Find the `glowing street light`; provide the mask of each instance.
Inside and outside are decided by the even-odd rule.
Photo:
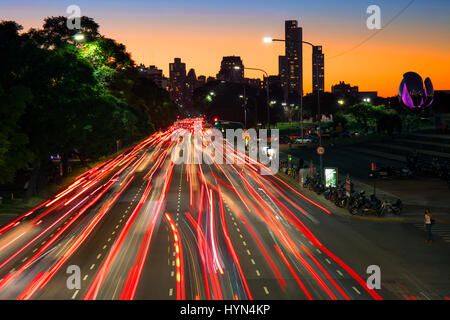
[[[86,38],[85,37],[82,33],[78,33],[73,36],[73,37],[75,41],[82,41]]]
[[[266,43],[271,43],[272,42],[272,38],[270,37],[264,37],[263,42]]]
[[[338,104],[340,105],[344,105],[344,101],[342,100],[338,100]]]

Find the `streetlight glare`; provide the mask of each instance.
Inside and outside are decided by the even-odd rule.
[[[235,70],[240,70],[241,69],[239,65],[238,67],[237,65],[233,67]]]
[[[77,41],[81,41],[84,40],[84,35],[80,33],[74,35],[74,39]]]
[[[272,38],[270,37],[264,37],[263,42],[266,43],[271,43],[272,42]]]

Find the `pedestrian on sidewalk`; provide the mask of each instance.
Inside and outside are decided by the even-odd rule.
[[[427,233],[427,237],[426,239],[427,243],[431,244],[433,240],[433,237],[431,229],[433,224],[435,223],[435,220],[431,213],[429,209],[427,209],[425,210],[424,223],[424,227]]]

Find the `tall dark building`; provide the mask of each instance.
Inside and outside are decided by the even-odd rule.
[[[317,92],[318,89],[320,93],[321,92],[324,92],[324,55],[322,51],[322,46],[313,46],[312,61],[313,65],[312,70],[313,88],[313,92]]]
[[[200,75],[197,80],[197,87],[200,87],[206,84],[206,77],[204,75]]]
[[[359,89],[358,86],[351,86],[350,84],[346,84],[344,81],[340,81],[339,84],[333,85],[332,88],[332,93],[337,96],[341,97],[345,97],[349,96],[356,97],[358,96]]]
[[[197,79],[196,75],[195,70],[191,68],[188,73],[186,77],[186,100],[189,102],[185,105],[191,108],[193,100],[194,90],[197,86]]]
[[[288,100],[288,69],[286,56],[279,56],[279,72],[280,84],[283,91],[283,102],[287,102]]]
[[[302,50],[302,28],[298,26],[297,20],[287,20],[285,23],[285,54],[287,66],[287,103],[297,105],[300,103],[300,98],[303,93],[303,70],[302,57],[303,59]]]
[[[222,59],[220,71],[217,75],[217,80],[219,80],[238,83],[242,83],[244,80],[244,66],[240,57],[238,56],[227,56]]]
[[[152,65],[147,68],[147,67],[144,66],[146,65],[140,64],[138,68],[139,74],[142,76],[152,80],[158,87],[163,88],[163,78],[164,78],[162,70],[157,68],[156,66]]]
[[[182,107],[186,101],[185,96],[186,98],[186,64],[181,62],[181,58],[175,58],[173,63],[169,64],[170,75],[169,76],[169,92],[172,99],[175,102]]]

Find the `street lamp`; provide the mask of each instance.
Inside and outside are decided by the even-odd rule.
[[[266,95],[267,113],[267,126],[269,129],[270,125],[270,112],[269,105],[270,107],[269,98],[269,78],[268,74],[265,70],[257,68],[243,67],[244,70],[250,70],[263,72],[267,80],[266,91]],[[240,70],[241,67],[236,65],[234,68],[236,70]],[[270,41],[274,41],[271,39],[270,37]]]
[[[83,41],[85,39],[84,34],[80,33],[78,33],[73,36],[74,40],[79,41]]]
[[[344,105],[344,101],[342,100],[338,100],[338,104],[340,105]]]

